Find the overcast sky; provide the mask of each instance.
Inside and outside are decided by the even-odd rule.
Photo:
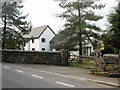
[[[24,3],[24,13],[28,13],[29,14],[28,19],[29,20],[32,22],[33,27],[38,27],[44,25],[49,25],[55,32],[56,33],[61,29],[64,24],[64,21],[59,18],[56,17],[57,12],[58,13],[61,13],[62,11],[62,10],[59,6],[58,4],[60,3],[53,0],[25,0]],[[106,4],[105,8],[101,10],[97,11],[95,11],[97,14],[105,16],[103,19],[98,21],[97,25],[101,27],[103,29],[107,28],[106,27],[107,22],[106,21],[106,15],[108,15],[112,8],[110,7],[113,7],[117,5],[118,4],[114,1],[116,0],[100,0],[99,3]]]

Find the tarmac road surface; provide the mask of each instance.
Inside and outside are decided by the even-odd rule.
[[[58,74],[60,73],[55,73],[43,70],[42,69],[40,70],[35,69],[27,67],[16,65],[18,64],[9,64],[3,63],[2,66],[2,88],[114,88],[114,87],[102,84],[96,83],[97,82],[92,82],[82,78],[72,77],[68,75]]]

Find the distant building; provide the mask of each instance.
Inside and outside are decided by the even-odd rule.
[[[81,43],[84,44],[82,46],[83,50],[82,48],[83,55],[90,56],[93,51],[94,53],[93,46],[90,41],[86,40],[85,41]],[[51,49],[55,51],[56,47],[56,46],[61,44],[62,45],[65,41],[59,39],[60,37],[61,36],[57,35],[50,41],[51,47]],[[72,53],[78,56],[79,54],[79,50],[78,52],[79,46],[78,45],[74,46],[72,51],[69,52]],[[65,46],[61,47],[64,48],[64,47]]]
[[[85,40],[87,41],[83,42],[83,46],[82,44],[83,50],[83,54],[89,56],[94,52],[93,47],[93,46],[89,40]]]
[[[51,51],[50,42],[55,36],[55,34],[53,30],[47,25],[43,26],[42,26],[35,28],[33,28],[30,33],[24,36],[25,37],[29,39],[30,39],[26,44],[24,48],[24,50],[28,50],[43,51]]]

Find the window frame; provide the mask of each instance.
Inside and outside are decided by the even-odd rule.
[[[41,38],[41,42],[44,43],[46,42],[46,38]]]

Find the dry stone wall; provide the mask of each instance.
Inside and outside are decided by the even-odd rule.
[[[19,51],[15,50],[2,50],[2,61],[4,62],[11,63],[26,64],[44,64],[59,65],[65,65],[65,66],[67,65],[67,61],[64,60],[69,60],[65,57],[63,57],[64,53],[64,51],[61,55],[61,52],[46,52],[32,51],[21,51],[17,50]]]

